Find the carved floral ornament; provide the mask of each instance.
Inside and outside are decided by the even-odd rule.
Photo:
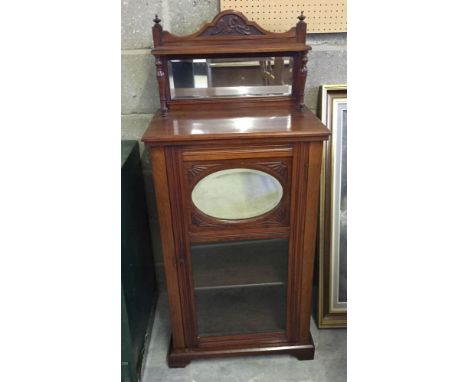
[[[218,167],[222,165],[218,164],[203,164],[205,165],[197,164],[193,164],[189,170],[188,168],[188,177],[189,181],[191,181],[198,176],[204,172],[214,167]]]

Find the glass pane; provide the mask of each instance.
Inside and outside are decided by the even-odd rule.
[[[186,59],[169,61],[169,80],[172,99],[189,98],[199,98],[252,96],[280,96],[291,95],[293,57],[250,57],[247,58]]]
[[[286,325],[287,277],[288,261],[288,239],[269,239],[265,240],[242,241],[191,245],[192,265],[198,328],[198,334],[202,336],[285,331]]]
[[[333,178],[332,179],[333,196],[332,211],[332,219],[331,268],[332,276],[331,291],[332,299],[331,308],[335,311],[342,311],[346,309],[347,301],[347,101],[344,99],[335,99],[333,106],[334,149],[332,157]]]
[[[250,169],[237,168],[237,169],[222,170],[211,174],[199,181],[194,188],[192,194],[192,198],[193,202],[198,209],[207,215],[217,218],[224,219],[245,219],[261,215],[271,210],[277,206],[281,199],[283,194],[283,188],[277,179],[267,173]]]
[[[340,233],[339,256],[339,287],[338,300],[346,302],[347,300],[347,109],[342,110],[342,131],[341,170],[341,184],[340,207]]]

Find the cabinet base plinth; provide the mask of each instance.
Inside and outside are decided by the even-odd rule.
[[[295,344],[283,343],[276,345],[271,344],[267,346],[251,346],[242,348],[233,346],[231,347],[228,346],[207,348],[195,348],[184,351],[175,351],[171,342],[167,357],[167,363],[170,368],[184,368],[193,360],[200,359],[257,355],[282,354],[289,354],[295,357],[299,360],[314,360],[315,348],[311,336],[306,344]]]

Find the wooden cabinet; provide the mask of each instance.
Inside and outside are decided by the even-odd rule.
[[[155,115],[143,139],[149,150],[155,186],[161,233],[172,329],[172,339],[168,355],[169,367],[183,367],[195,358],[272,353],[290,353],[301,359],[314,359],[314,345],[309,330],[312,280],[320,173],[323,143],[331,133],[303,104],[305,55],[309,47],[305,45],[305,24],[302,17],[297,28],[283,34],[276,34],[265,31],[238,12],[224,11],[195,34],[179,38],[162,31],[158,19],[153,31],[161,101],[161,112]],[[251,94],[238,96],[217,96],[234,90],[225,86],[213,90],[210,85],[197,96],[197,87],[174,90],[173,71],[169,70],[170,60],[188,56],[232,59],[233,55],[244,59],[242,70],[258,66],[268,89],[250,89]],[[289,85],[280,82],[271,86],[279,67],[279,61],[292,75],[289,95],[277,94],[270,96],[265,93],[286,91]],[[204,60],[210,77],[218,66],[239,68],[239,62]],[[193,70],[195,82],[203,83],[203,69],[190,64],[185,70]],[[270,56],[289,58],[272,60],[273,65],[263,60]],[[253,58],[260,52],[266,52],[262,59]],[[188,98],[177,99],[177,94],[189,94]],[[265,74],[270,64],[273,72]],[[224,50],[215,53],[221,45]]]

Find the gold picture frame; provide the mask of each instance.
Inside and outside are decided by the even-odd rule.
[[[323,85],[321,89],[319,109],[319,115],[323,123],[331,130],[332,134],[329,141],[324,143],[320,192],[320,208],[318,230],[318,280],[316,302],[317,323],[319,328],[342,328],[347,326],[346,247],[347,235],[346,208],[347,192],[346,160],[347,142],[347,85],[343,84]]]

